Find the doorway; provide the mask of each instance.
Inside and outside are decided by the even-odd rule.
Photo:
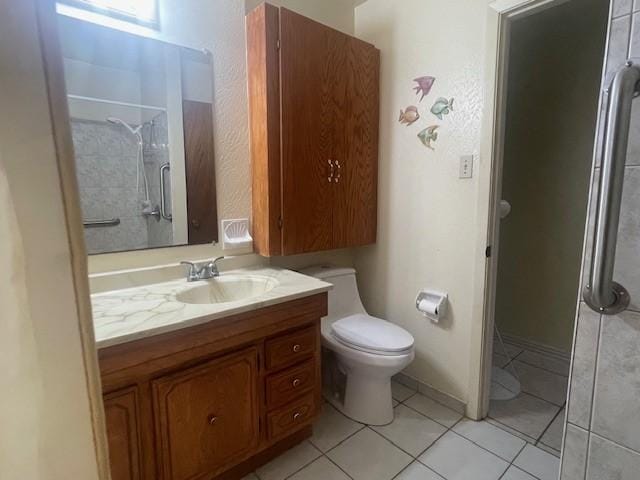
[[[485,336],[487,341],[483,395],[483,413],[491,421],[555,456],[560,455],[570,358],[580,279],[582,248],[586,223],[605,44],[609,4],[608,0],[585,0],[578,2],[541,2],[539,7],[509,21],[502,38],[504,46],[500,125],[492,174],[494,214],[491,221],[492,247],[485,300],[486,305]]]

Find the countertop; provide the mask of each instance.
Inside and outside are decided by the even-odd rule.
[[[277,284],[273,289],[256,297],[231,302],[208,304],[189,304],[178,301],[176,296],[190,289],[216,280],[189,282],[183,279],[91,295],[95,336],[97,348],[103,348],[159,334],[173,331],[209,322],[232,315],[250,311],[331,290],[332,285],[321,280],[288,270],[268,267],[270,268],[246,268],[222,272],[222,276],[233,275],[244,275],[264,277],[275,280]]]

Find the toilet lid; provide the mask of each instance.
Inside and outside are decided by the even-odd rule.
[[[340,341],[348,345],[365,350],[390,354],[406,352],[414,345],[414,337],[408,332],[402,328],[394,324],[384,320],[364,314],[356,314],[338,320],[332,324],[332,334]]]

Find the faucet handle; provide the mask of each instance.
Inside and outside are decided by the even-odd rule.
[[[207,266],[210,270],[210,275],[211,277],[215,277],[219,276],[219,271],[217,263],[225,258],[224,256],[220,256],[211,261],[207,264]]]
[[[191,282],[199,280],[199,276],[198,267],[195,263],[187,261],[181,261],[180,264],[188,267],[187,280],[187,281]]]

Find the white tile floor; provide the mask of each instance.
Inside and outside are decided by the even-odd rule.
[[[245,480],[392,480],[557,480],[558,458],[510,433],[487,421],[474,422],[410,388],[393,382],[393,395],[398,404],[395,408],[396,419],[388,426],[372,427],[355,422],[344,416],[329,404],[324,404],[321,416],[315,425],[312,438],[287,452],[248,476]]]
[[[521,382],[522,393],[514,399],[506,401],[492,401],[488,421],[508,431],[547,452],[559,457],[560,453],[564,421],[569,369],[569,360],[558,357],[525,350],[505,342],[506,355],[500,343],[494,344],[494,364],[511,372],[515,369]],[[510,364],[508,356],[512,357]]]

